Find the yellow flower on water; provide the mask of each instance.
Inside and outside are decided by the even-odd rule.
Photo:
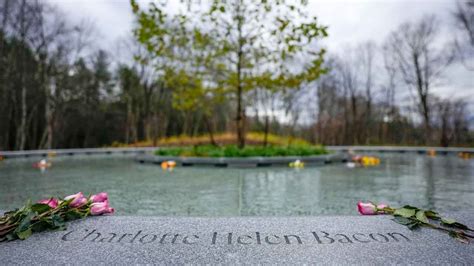
[[[299,160],[295,160],[297,161],[291,162],[289,163],[289,167],[296,168],[302,168],[304,167],[304,163]]]
[[[380,164],[380,159],[376,157],[368,156],[363,156],[361,159],[361,164],[364,166],[374,166]]]

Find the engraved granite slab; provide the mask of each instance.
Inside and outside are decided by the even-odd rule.
[[[308,263],[329,264],[375,264],[398,263],[449,264],[453,263],[470,264],[474,263],[474,244],[467,245],[456,241],[445,234],[429,229],[411,231],[391,221],[389,216],[333,216],[311,217],[234,217],[224,218],[146,217],[108,216],[110,217],[95,217],[70,223],[66,231],[49,232],[36,234],[24,241],[0,243],[1,265],[19,264],[190,264],[242,263],[249,264],[261,263],[298,264]],[[458,213],[452,216],[472,227],[473,213]]]

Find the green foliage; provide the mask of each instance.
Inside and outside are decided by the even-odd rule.
[[[472,229],[465,225],[460,223],[453,219],[445,218],[441,217],[435,212],[431,210],[424,210],[408,205],[407,205],[397,209],[388,208],[386,213],[394,215],[393,221],[406,226],[411,230],[417,229],[422,226],[428,227],[442,231],[447,232],[449,236],[450,236],[463,243],[469,243],[469,239],[474,237],[473,235],[466,233],[466,231],[474,232]],[[431,222],[430,220],[439,221],[439,225]]]
[[[64,230],[66,227],[66,222],[69,221],[86,217],[89,213],[90,203],[78,208],[72,208],[68,206],[72,199],[63,201],[54,209],[46,204],[37,203],[32,205],[29,201],[23,208],[8,212],[6,212],[0,219],[0,242],[5,241],[9,241],[17,239],[23,240],[29,237],[33,233],[48,230]]]
[[[402,208],[395,210],[394,215],[399,216],[405,217],[406,218],[414,216],[416,212],[416,210],[407,208]]]
[[[162,71],[168,86],[173,88],[173,108],[184,111],[202,110],[207,116],[211,114],[216,103],[224,98],[236,101],[237,133],[239,140],[239,147],[242,147],[243,125],[246,92],[260,89],[285,93],[291,89],[298,89],[305,84],[313,81],[326,71],[322,68],[324,49],[315,48],[314,41],[327,36],[327,27],[319,25],[316,17],[308,18],[304,10],[304,3],[297,5],[291,5],[281,1],[212,1],[208,7],[201,11],[169,15],[164,12],[165,5],[151,3],[146,11],[140,8],[136,1],[132,0],[131,5],[138,23],[134,32],[137,40],[147,48],[157,62],[156,69]],[[290,67],[293,61],[305,58],[298,68]]]
[[[429,221],[427,217],[426,216],[425,212],[422,210],[420,210],[416,212],[416,217],[418,221],[425,223],[429,223]]]
[[[327,154],[327,152],[323,147],[317,146],[290,146],[286,147],[278,146],[269,146],[265,147],[261,146],[247,146],[241,150],[236,145],[231,145],[222,147],[218,147],[207,145],[202,146],[171,148],[161,148],[155,152],[155,155],[166,156],[213,157],[247,157],[260,156],[264,157],[281,156],[305,156]]]

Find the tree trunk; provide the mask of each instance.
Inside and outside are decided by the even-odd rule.
[[[26,93],[26,89],[22,81],[21,88],[21,110],[20,125],[17,134],[17,143],[16,145],[18,150],[24,150],[25,146],[26,134],[26,130],[27,124],[26,126],[27,118],[27,110]]]
[[[48,87],[46,88],[45,109],[46,129],[46,142],[44,148],[48,149],[52,149],[53,145],[54,122],[54,116],[51,104],[50,94],[51,96],[50,88]]]
[[[210,139],[211,144],[214,146],[218,146],[217,142],[215,140],[214,135],[214,131],[212,125],[212,124],[208,115],[204,115],[204,119],[206,124]]]
[[[128,99],[127,104],[127,110],[125,130],[125,143],[128,144],[130,143],[130,134],[132,126],[132,109],[130,101]]]
[[[239,51],[239,61],[237,69],[237,115],[236,119],[237,129],[237,133],[238,147],[240,148],[244,148],[245,146],[245,141],[244,124],[243,122],[244,118],[244,114],[242,106],[242,94],[241,67],[241,63],[242,51]]]
[[[357,145],[358,143],[358,139],[359,133],[357,121],[358,120],[357,109],[357,101],[355,95],[351,95],[351,99],[352,117],[352,121],[351,125],[352,129],[352,144]]]
[[[243,109],[242,98],[243,89],[242,86],[242,76],[243,44],[244,46],[242,34],[243,18],[241,13],[240,15],[240,4],[237,11],[238,15],[238,21],[237,25],[239,37],[238,35],[238,45],[239,43],[237,54],[237,115],[236,119],[238,147],[241,149],[245,147],[245,125],[244,118],[245,114]]]
[[[264,139],[263,146],[265,146],[265,148],[268,144],[269,125],[269,118],[267,114],[265,117],[265,122],[264,135]]]

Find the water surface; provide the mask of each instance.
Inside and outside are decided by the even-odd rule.
[[[0,162],[0,209],[12,209],[20,206],[28,199],[38,199],[53,195],[66,195],[81,191],[88,193],[107,191],[110,195],[110,201],[118,215],[210,216],[297,216],[334,214],[339,215],[348,215],[357,214],[356,206],[357,200],[371,200],[377,202],[387,202],[394,206],[409,204],[441,211],[474,210],[474,160],[466,161],[453,156],[440,156],[431,158],[424,155],[404,154],[379,154],[382,160],[381,165],[375,167],[350,169],[341,164],[295,169],[283,167],[251,168],[252,169],[179,167],[172,172],[166,172],[156,165],[136,163],[131,157],[113,155],[105,156],[58,157],[53,159],[53,167],[43,172],[32,167],[33,159],[11,159]]]

